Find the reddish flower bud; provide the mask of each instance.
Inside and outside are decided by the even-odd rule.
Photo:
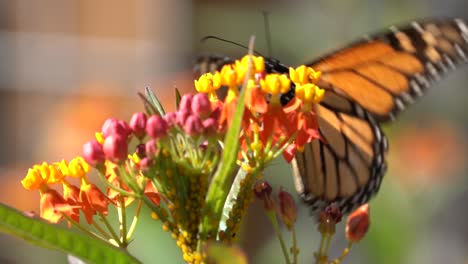
[[[168,112],[170,113],[166,113],[163,118],[164,118],[164,119],[167,123],[169,127],[171,127],[175,125],[176,123],[177,125],[177,116],[176,112]]]
[[[146,145],[144,144],[140,144],[138,145],[137,146],[135,152],[140,159],[144,158],[145,156],[146,158]]]
[[[370,223],[369,208],[369,204],[364,204],[358,208],[348,216],[346,223],[346,237],[348,241],[353,242],[358,242],[364,237],[368,230]]]
[[[150,168],[153,164],[153,160],[147,157],[146,157],[142,159],[141,159],[139,164],[139,168],[143,171],[144,171]]]
[[[103,150],[103,146],[96,141],[98,140],[93,140],[84,144],[82,150],[83,153],[83,157],[87,163],[93,166],[104,163],[105,159],[104,151]]]
[[[191,94],[184,94],[181,99],[179,106],[179,111],[186,111],[190,112],[191,111],[191,107],[193,95]]]
[[[202,122],[204,130],[204,133],[209,136],[212,136],[216,134],[218,126],[218,123],[216,119],[209,117],[211,118],[208,118]]]
[[[146,126],[146,131],[151,138],[156,139],[162,138],[167,135],[168,127],[169,129],[167,122],[161,117],[156,115],[152,115],[148,120]]]
[[[265,181],[260,181],[255,184],[253,192],[254,191],[255,196],[264,202],[264,207],[266,211],[274,210],[275,206],[274,202],[271,197],[272,187]]]
[[[203,125],[199,117],[195,115],[190,115],[186,120],[184,126],[184,130],[187,134],[192,135],[198,135],[202,133],[203,131]]]
[[[126,138],[123,137],[117,134],[113,134],[108,136],[105,140],[103,145],[103,149],[106,159],[118,163],[123,161],[127,158],[128,152],[128,146]]]
[[[290,231],[295,222],[297,217],[297,207],[293,198],[290,193],[286,192],[281,189],[279,193],[280,217],[281,216],[283,222]]]
[[[114,118],[108,118],[104,123],[102,127],[102,131],[104,138],[105,138],[113,134],[115,134],[119,135],[124,138],[127,138],[131,131],[127,123],[121,120],[118,120]]]
[[[176,114],[176,122],[179,126],[183,127],[187,119],[191,114],[191,112],[186,110],[178,110]]]
[[[130,129],[132,130],[134,134],[138,139],[142,139],[145,135],[145,131],[147,119],[145,113],[141,112],[136,112],[138,113],[134,113],[130,120],[129,125]]]
[[[148,157],[152,157],[156,155],[157,151],[157,149],[156,142],[153,140],[148,140],[150,141],[146,142],[145,147],[146,156]]]
[[[212,108],[211,103],[208,97],[205,93],[199,93],[195,95],[194,95],[192,99],[192,103],[191,108],[193,113],[197,115],[201,118],[203,119],[210,115],[211,111],[212,113]]]

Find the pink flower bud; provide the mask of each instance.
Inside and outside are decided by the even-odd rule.
[[[146,142],[145,147],[146,156],[148,157],[152,157],[156,155],[157,151],[157,148],[155,140],[148,140],[150,141]]]
[[[138,139],[142,139],[145,135],[145,131],[147,119],[145,113],[141,112],[136,112],[138,113],[134,113],[130,120],[129,125],[130,129],[132,130],[134,134]]]
[[[104,140],[103,149],[106,159],[110,160],[114,162],[118,163],[125,160],[127,158],[128,152],[128,146],[126,138],[123,137],[117,134],[111,134]]]
[[[187,134],[192,135],[198,135],[202,133],[203,131],[203,125],[199,117],[195,115],[190,115],[186,120],[184,126],[184,130]]]
[[[212,111],[211,106],[212,108],[211,103],[207,95],[203,93],[199,93],[195,95],[194,95],[192,99],[192,103],[191,108],[193,113],[197,115],[201,118],[203,119],[210,115]]]
[[[176,112],[168,112],[170,113],[166,113],[163,118],[164,118],[164,119],[167,123],[169,127],[170,127],[174,126],[177,122],[177,116]]]
[[[153,160],[147,157],[146,157],[142,159],[141,160],[139,164],[140,169],[144,171],[148,169],[152,166],[153,162]]]
[[[279,193],[280,217],[281,216],[283,222],[290,231],[295,222],[297,217],[297,207],[293,198],[290,193],[286,192],[281,189]]]
[[[83,157],[87,163],[93,166],[104,163],[105,159],[105,156],[103,150],[103,146],[96,141],[98,140],[93,140],[84,144],[82,149],[83,155]]]
[[[346,227],[345,231],[347,240],[351,242],[358,242],[364,237],[368,230],[370,224],[369,209],[369,204],[364,204],[358,208],[348,216],[346,223]]]
[[[186,111],[190,112],[191,111],[191,107],[193,95],[191,94],[184,94],[181,99],[179,106],[179,111]]]
[[[186,110],[182,110],[182,109],[178,111],[177,110],[176,116],[176,120],[178,125],[183,127],[187,119],[191,114],[191,112]]]
[[[163,137],[166,136],[168,129],[169,128],[167,122],[161,117],[156,115],[152,115],[148,120],[146,126],[146,131],[150,137],[154,139],[158,139]]]
[[[218,126],[218,121],[213,118],[209,117],[211,118],[208,118],[202,122],[204,130],[204,133],[209,136],[212,136],[216,134]]]
[[[127,123],[121,120],[118,120],[114,118],[108,118],[104,123],[102,127],[102,131],[104,138],[105,138],[111,135],[111,134],[115,134],[119,135],[124,138],[127,138],[128,136],[131,132],[130,128]]]

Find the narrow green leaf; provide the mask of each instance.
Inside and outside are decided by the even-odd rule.
[[[106,242],[66,228],[61,226],[52,224],[40,219],[33,218],[25,215],[17,210],[0,203],[0,232],[6,233],[23,239],[28,242],[41,247],[62,251],[72,255],[84,261],[91,263],[141,263],[139,260],[122,250]]]
[[[236,167],[236,163],[239,145],[239,136],[241,129],[241,123],[244,111],[244,99],[247,85],[252,65],[250,60],[243,86],[237,100],[237,104],[232,122],[225,136],[223,154],[222,152],[221,162],[216,172],[215,172],[206,197],[206,206],[203,215],[203,219],[201,223],[201,232],[202,236],[213,233],[218,230],[218,226],[210,226],[213,222],[218,223],[221,218],[224,204],[229,191],[229,185],[231,182],[231,178]],[[254,37],[251,37],[249,48],[249,55],[252,56]]]
[[[140,98],[143,102],[145,109],[145,113],[146,111],[147,115],[154,115],[158,113],[158,112],[152,104],[150,103],[145,95],[139,92],[137,93]]]
[[[158,115],[163,116],[165,113],[164,109],[162,105],[155,95],[149,87],[146,87],[145,89],[145,93],[146,97],[150,103],[157,111]]]
[[[245,254],[239,247],[235,246],[229,246],[221,244],[215,243],[217,244],[209,244],[206,249],[207,259],[207,263],[228,264],[248,264],[247,258]]]
[[[176,88],[175,88],[176,104],[176,109],[179,109],[180,102],[181,100],[181,96],[180,91]]]

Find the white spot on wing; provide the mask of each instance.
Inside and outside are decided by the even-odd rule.
[[[427,62],[426,64],[426,68],[429,72],[430,74],[436,81],[440,80],[440,76],[439,76],[438,72],[434,66],[431,62]]]
[[[460,57],[465,61],[467,61],[467,58],[465,53],[461,47],[457,44],[454,45],[455,49]]]
[[[424,30],[419,23],[414,21],[414,22],[411,23],[411,24],[413,27],[414,28],[420,33],[422,33],[420,34],[424,33]]]
[[[420,86],[419,85],[415,80],[411,80],[410,82],[410,86],[412,90],[417,96],[422,96],[423,94],[423,93]]]

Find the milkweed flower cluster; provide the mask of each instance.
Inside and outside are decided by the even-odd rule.
[[[162,221],[162,228],[170,233],[182,251],[184,260],[190,263],[200,263],[204,261],[204,245],[210,241],[230,242],[235,239],[242,219],[254,195],[254,183],[263,177],[263,171],[270,162],[282,155],[290,162],[296,151],[301,151],[304,145],[320,138],[314,106],[324,98],[324,91],[315,84],[321,74],[306,66],[290,69],[289,74],[267,73],[263,57],[246,56],[232,64],[227,64],[218,72],[205,74],[195,81],[196,94],[185,94],[179,98],[176,111],[165,113],[153,94],[147,94],[145,100],[146,112],[135,113],[128,122],[113,118],[107,119],[93,139],[83,145],[82,155],[68,162],[45,163],[33,166],[22,181],[24,188],[31,191],[38,190],[41,195],[41,217],[55,224],[63,219],[94,236],[99,236],[119,247],[127,248],[136,224],[143,204],[151,209],[153,218]],[[290,230],[298,213],[292,198],[287,192],[280,192],[280,216]],[[113,227],[107,219],[110,206],[115,207],[118,214],[119,224],[118,228]],[[88,175],[93,167],[105,187],[99,187],[90,181]],[[126,223],[130,213],[129,205],[136,201],[137,205],[132,223]],[[294,88],[295,96],[285,104],[280,98]],[[89,230],[80,223],[80,213],[95,230]],[[227,89],[227,95],[223,100],[216,95],[219,89]],[[56,185],[62,185],[62,190],[57,189]]]

